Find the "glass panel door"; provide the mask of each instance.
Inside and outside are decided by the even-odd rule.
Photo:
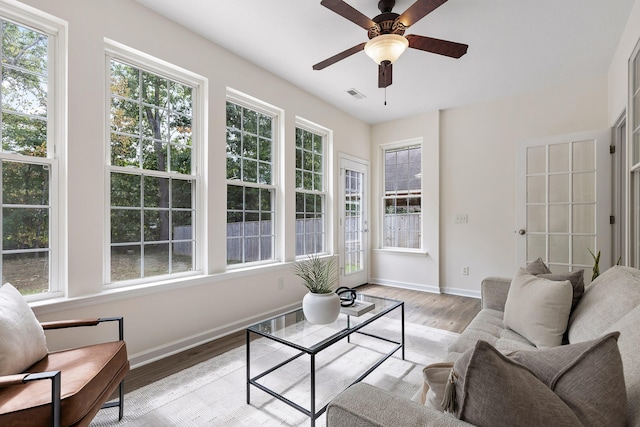
[[[520,147],[518,198],[518,223],[523,227],[518,230],[518,266],[522,266],[540,257],[547,263],[552,271],[558,273],[585,269],[585,281],[589,283],[592,273],[593,259],[589,251],[602,253],[600,265],[601,271],[610,265],[611,249],[609,218],[610,200],[610,179],[608,155],[610,137],[609,130],[557,137],[527,142]]]
[[[350,159],[340,158],[341,198],[340,229],[340,281],[342,286],[352,287],[367,283],[368,279],[367,252],[368,248],[368,224],[366,194],[367,165]]]

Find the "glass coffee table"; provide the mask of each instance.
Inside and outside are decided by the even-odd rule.
[[[385,342],[385,350],[377,360],[372,360],[370,366],[347,386],[360,382],[397,351],[401,350],[403,361],[405,357],[404,338],[404,302],[380,297],[358,294],[357,300],[375,304],[375,308],[359,316],[340,314],[336,322],[328,325],[314,325],[306,321],[302,309],[295,310],[250,326],[246,330],[246,401],[250,404],[250,387],[254,386],[310,417],[312,427],[315,425],[315,420],[325,412],[329,402],[323,403],[320,408],[316,408],[316,357],[323,351],[341,342],[358,346],[350,340],[356,334],[366,336],[369,340]],[[310,390],[310,407],[306,408],[283,395],[286,390],[275,391],[260,380],[277,371],[283,375],[287,375],[286,366],[306,354],[309,358]],[[260,373],[252,375],[251,370],[252,355],[251,350],[252,338],[262,337],[292,349],[285,360],[267,368],[263,366]],[[393,333],[399,335],[400,339],[391,339],[379,333],[370,332],[368,326],[384,317],[397,317],[399,311],[400,321],[390,324],[397,329]],[[345,366],[344,371],[350,371],[349,366]],[[277,348],[278,344],[270,343]],[[336,390],[336,395],[342,390]]]

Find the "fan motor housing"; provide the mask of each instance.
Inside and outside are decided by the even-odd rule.
[[[405,27],[397,19],[399,14],[391,12],[384,12],[371,19],[378,25],[369,29],[368,34],[369,39],[371,39],[382,34],[394,34],[403,35],[405,31]]]

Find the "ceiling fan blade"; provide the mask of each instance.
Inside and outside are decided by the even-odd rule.
[[[333,64],[354,54],[364,49],[366,43],[364,42],[344,51],[337,54],[312,66],[314,70],[321,70],[328,66]]]
[[[367,30],[376,26],[376,23],[366,16],[342,0],[322,0],[320,4],[363,28]]]
[[[398,21],[402,23],[405,27],[409,27],[427,15],[447,1],[448,0],[417,0],[403,13],[398,17]]]
[[[454,58],[459,58],[467,52],[468,45],[439,39],[416,35],[407,35],[406,37],[409,42],[409,47],[416,49],[438,54]]]
[[[386,88],[392,84],[392,65],[389,61],[384,61],[379,65],[378,88]]]

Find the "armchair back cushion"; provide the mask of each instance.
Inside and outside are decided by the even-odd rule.
[[[46,340],[43,329],[25,300],[18,290],[8,283],[0,287],[0,375],[9,375],[23,372],[29,367],[46,356],[48,352],[46,344]]]

